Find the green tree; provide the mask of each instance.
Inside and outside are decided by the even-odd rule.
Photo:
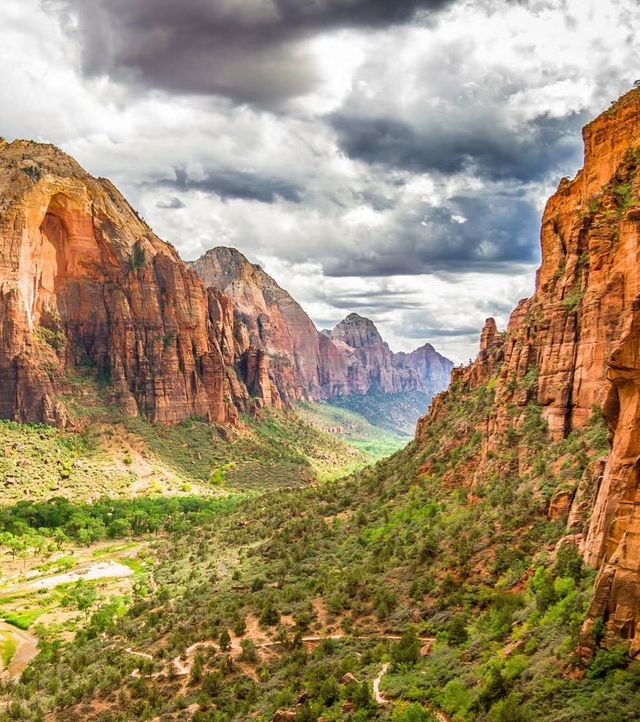
[[[403,634],[401,638],[391,651],[391,656],[394,668],[405,665],[413,665],[418,662],[420,655],[420,642],[414,629],[410,628]]]
[[[220,635],[219,640],[220,647],[222,651],[228,651],[231,647],[231,638],[228,630],[225,628]]]

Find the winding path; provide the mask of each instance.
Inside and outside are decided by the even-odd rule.
[[[390,665],[388,662],[383,664],[381,670],[373,681],[373,695],[376,703],[380,706],[386,706],[391,702],[380,692],[380,684]],[[422,706],[438,720],[438,722],[452,722],[451,718],[439,709],[427,702],[423,702]]]
[[[386,673],[389,667],[389,663],[384,663],[379,673],[373,681],[373,692],[374,698],[376,703],[381,706],[385,706],[389,704],[389,701],[384,697],[380,691],[380,683],[383,677]]]
[[[197,642],[188,647],[183,654],[175,657],[171,660],[175,675],[180,676],[185,676],[190,674],[195,654],[199,649],[220,646],[211,640],[206,640],[201,642]],[[344,631],[328,635],[314,635],[302,637],[300,641],[307,644],[321,643],[325,640],[341,640],[348,636]],[[284,642],[277,640],[262,642],[255,645],[256,649],[264,649],[283,646]],[[361,639],[377,639],[400,640],[401,635],[381,634],[358,637]],[[152,660],[153,656],[147,653],[136,651],[129,647],[124,650],[130,654]],[[434,637],[419,638],[423,644],[433,643]],[[164,672],[155,672],[144,676],[149,679],[160,676]],[[139,670],[135,669],[132,673],[133,678],[141,676]],[[237,653],[241,650],[234,645],[232,651]],[[386,671],[387,665],[379,676],[380,680]]]
[[[0,621],[0,631],[10,634],[16,642],[16,650],[6,668],[1,671],[0,678],[12,680],[18,680],[24,670],[32,660],[38,653],[38,642],[37,638],[27,632],[5,622]]]

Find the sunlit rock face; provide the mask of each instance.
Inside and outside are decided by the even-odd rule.
[[[112,401],[130,414],[142,413],[152,421],[173,424],[195,415],[222,422],[232,419],[236,411],[225,399],[225,374],[220,346],[209,328],[207,293],[199,279],[179,258],[174,248],[157,238],[108,180],[92,178],[72,159],[52,146],[22,141],[0,144],[0,400],[0,417],[64,424],[66,415],[62,398],[68,390],[67,378],[76,369],[93,369],[109,386]]]
[[[483,444],[485,457],[513,421],[508,408],[520,407],[519,423],[524,423],[524,409],[531,400],[540,405],[553,439],[559,439],[588,422],[595,406],[602,408],[610,428],[611,448],[609,456],[587,474],[572,499],[562,501],[568,512],[568,531],[577,535],[586,560],[600,570],[582,636],[585,655],[593,646],[593,627],[597,619],[605,623],[606,637],[629,639],[632,654],[640,652],[640,496],[639,487],[640,423],[640,91],[632,91],[584,129],[585,165],[573,180],[563,179],[545,208],[541,233],[542,261],[533,298],[522,301],[513,312],[505,333],[499,334],[491,318],[484,327],[479,357],[468,367],[453,370],[452,383],[470,387],[491,383],[496,401]],[[442,418],[445,397],[439,397],[419,425],[418,436],[428,434],[432,420]],[[471,480],[483,471],[480,465],[469,474]]]

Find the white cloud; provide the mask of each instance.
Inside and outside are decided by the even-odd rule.
[[[458,362],[474,354],[477,336],[485,317],[493,312],[504,325],[508,308],[532,289],[534,261],[522,266],[526,248],[499,267],[481,266],[484,258],[495,264],[516,243],[531,245],[537,258],[537,226],[527,215],[527,231],[518,240],[509,234],[523,213],[504,214],[521,202],[539,210],[559,178],[543,173],[534,180],[492,179],[470,169],[419,171],[347,157],[325,114],[349,111],[367,118],[387,117],[414,129],[418,138],[450,137],[452,130],[471,147],[477,131],[499,140],[507,132],[525,138],[539,119],[554,121],[553,134],[572,127],[563,147],[571,158],[581,142],[569,119],[571,114],[595,115],[640,75],[640,58],[637,47],[640,19],[635,0],[554,0],[514,4],[461,2],[435,19],[385,30],[324,32],[307,40],[305,51],[320,82],[308,93],[273,113],[215,97],[143,91],[104,77],[88,78],[81,73],[80,45],[60,26],[59,17],[37,0],[5,0],[0,6],[0,135],[52,141],[71,153],[93,174],[109,176],[124,191],[161,236],[174,243],[188,260],[217,244],[235,245],[253,259],[259,259],[319,322],[336,322],[352,309],[371,314],[393,347],[406,350],[428,339]],[[229,171],[284,181],[301,190],[301,203],[280,198],[268,203],[157,184],[173,178],[175,167],[203,182],[212,174]],[[348,274],[359,268],[369,276],[336,276],[342,266]],[[561,174],[576,171],[573,159]]]

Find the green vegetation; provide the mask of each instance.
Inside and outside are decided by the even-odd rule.
[[[92,504],[75,504],[63,498],[55,498],[47,502],[20,502],[12,507],[0,507],[0,546],[15,554],[27,548],[40,549],[49,542],[58,547],[71,540],[82,545],[88,545],[106,538],[112,539],[142,535],[150,533],[177,531],[189,525],[199,524],[219,513],[228,513],[236,509],[242,497],[235,495],[217,499],[209,499],[198,497],[145,497],[134,499],[101,499]]]
[[[582,300],[584,294],[579,288],[573,288],[569,292],[562,301],[563,306],[570,312],[574,311]]]
[[[5,622],[14,626],[22,630],[27,630],[34,622],[45,610],[43,609],[34,609],[36,610],[31,610],[19,612],[4,612],[0,611],[0,614]]]
[[[133,246],[131,254],[129,258],[129,266],[131,271],[135,271],[144,267],[147,261],[146,251],[139,242]]]
[[[365,418],[372,425],[401,436],[413,436],[418,419],[424,415],[428,409],[432,397],[420,391],[413,391],[391,394],[386,394],[373,391],[365,395],[355,395],[336,398],[327,403],[333,406],[353,412]]]
[[[186,708],[193,720],[271,720],[277,708],[297,708],[296,720],[431,720],[434,707],[445,711],[454,721],[631,720],[640,702],[640,666],[618,649],[600,650],[585,668],[575,654],[579,632],[594,580],[569,539],[553,553],[564,532],[564,519],[547,519],[548,502],[558,491],[572,491],[606,446],[606,430],[600,410],[595,408],[589,425],[552,444],[537,404],[510,408],[507,432],[490,450],[482,476],[471,480],[481,454],[487,421],[494,412],[494,381],[472,391],[454,388],[427,437],[413,442],[393,456],[347,478],[285,491],[257,494],[214,516],[185,521],[178,530],[153,541],[153,584],[134,588],[131,605],[116,615],[107,602],[93,604],[85,629],[71,643],[43,642],[41,653],[11,692],[11,715],[31,721],[50,708],[62,710],[59,719],[113,720],[178,719]],[[380,687],[392,704],[381,708],[372,699],[372,681],[385,661],[390,663]],[[278,418],[264,418],[263,438],[282,438]],[[191,665],[182,685],[171,660],[181,657]],[[303,638],[329,634],[342,637],[309,644]],[[536,384],[534,369],[521,382],[523,389]],[[163,677],[131,677],[135,667],[145,674],[165,673]],[[424,637],[435,638],[428,653],[421,651]],[[187,655],[187,648],[205,640],[209,645]],[[152,660],[132,655],[127,649],[143,650]],[[280,647],[261,648],[264,639],[276,641]]]
[[[125,417],[115,408],[102,404],[99,390],[91,379],[81,378],[75,380],[91,400],[81,410],[95,420],[80,434],[37,424],[23,424],[0,420],[0,503],[14,503],[26,499],[37,501],[61,496],[76,500],[94,500],[102,496],[121,497],[134,495],[181,494],[220,495],[236,491],[247,491],[301,486],[361,469],[375,453],[360,451],[292,412],[265,410],[257,417],[245,417],[240,428],[219,430],[200,419],[190,419],[174,427],[154,426],[141,417]],[[399,446],[391,442],[389,451]]]
[[[6,667],[10,662],[14,655],[17,647],[17,644],[14,638],[6,632],[0,630],[0,660],[2,667]]]
[[[306,422],[338,437],[367,456],[370,461],[376,461],[389,456],[405,446],[413,438],[408,435],[376,426],[369,422],[364,416],[332,403],[316,403],[312,404],[299,404],[298,413]]]
[[[32,164],[21,166],[20,170],[30,177],[33,181],[37,182],[42,176],[42,170],[38,165]]]

